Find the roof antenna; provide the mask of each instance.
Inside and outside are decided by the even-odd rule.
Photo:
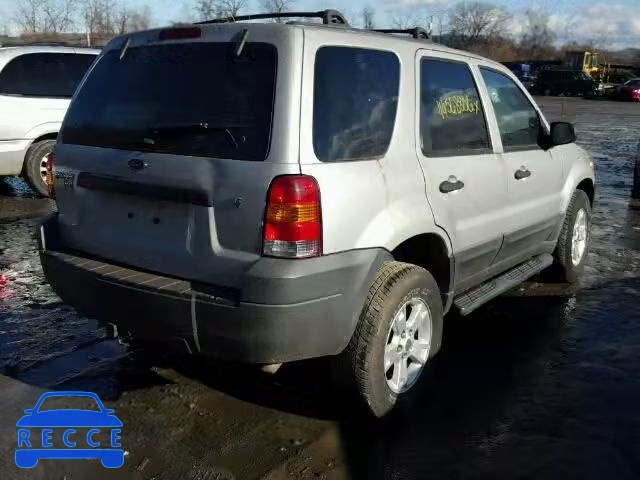
[[[240,34],[240,37],[238,42],[236,45],[235,51],[234,53],[236,58],[240,57],[244,49],[245,45],[246,44],[249,32],[248,29],[243,29]]]

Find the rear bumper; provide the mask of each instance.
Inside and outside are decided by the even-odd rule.
[[[346,347],[353,333],[368,290],[381,263],[392,258],[384,249],[357,250],[305,260],[262,258],[247,271],[239,290],[201,284],[141,271],[126,266],[116,265],[75,252],[66,251],[57,238],[56,216],[41,225],[38,233],[42,264],[47,279],[60,297],[83,314],[117,326],[118,330],[146,340],[175,343],[193,353],[201,353],[221,358],[256,363],[277,363],[337,354]]]
[[[9,175],[19,175],[22,171],[25,156],[30,144],[29,140],[4,140],[0,142],[0,176]]]

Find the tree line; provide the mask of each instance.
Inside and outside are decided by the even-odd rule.
[[[525,59],[533,60],[558,58],[564,49],[593,48],[601,50],[606,47],[595,39],[588,45],[569,44],[560,49],[556,47],[557,32],[551,26],[549,13],[538,7],[529,8],[519,20],[519,33],[513,33],[513,14],[503,6],[483,1],[460,1],[448,9],[429,13],[413,13],[405,8],[404,13],[393,16],[384,24],[379,24],[374,7],[368,5],[358,12],[348,10],[344,12],[353,24],[365,29],[384,28],[406,28],[420,26],[430,30],[437,41],[452,47],[470,51],[502,61]],[[103,42],[115,35],[148,28],[154,23],[152,12],[149,6],[135,8],[129,5],[126,0],[18,0],[13,22],[24,37],[44,35],[49,39],[64,32],[82,32],[89,47],[97,42]],[[250,12],[283,12],[297,9],[296,0],[190,0],[187,21],[205,20],[218,17],[231,17]]]
[[[128,32],[150,28],[152,21],[152,14],[149,6],[134,8],[129,6],[121,0],[18,0],[15,14],[13,19],[18,28],[20,34],[25,38],[38,38],[55,39],[64,33],[73,32],[83,32],[86,37],[87,46],[92,46],[96,39],[104,39]]]

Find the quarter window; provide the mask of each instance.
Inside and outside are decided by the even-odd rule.
[[[330,162],[356,160],[383,157],[388,149],[393,132],[396,117],[399,87],[400,69],[399,61],[396,55],[390,52],[357,48],[331,46],[321,48],[317,51],[315,66],[313,129],[313,144],[316,155],[321,161]]]
[[[17,57],[7,64],[0,74],[0,94],[57,98],[68,98],[72,97],[80,81],[97,56],[89,54],[57,53],[33,53]]]
[[[484,111],[469,66],[463,63],[429,59],[424,59],[421,64],[420,129],[422,151],[426,156],[460,155],[476,154],[491,149]]]
[[[534,149],[539,148],[538,139],[540,132],[540,120],[537,111],[513,80],[505,75],[492,70],[481,68],[481,72],[487,87],[494,108],[504,150]]]

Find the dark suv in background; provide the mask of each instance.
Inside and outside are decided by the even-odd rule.
[[[539,72],[536,82],[531,89],[532,93],[538,95],[590,95],[595,94],[597,87],[597,82],[591,77],[582,71],[578,70],[543,70]]]

